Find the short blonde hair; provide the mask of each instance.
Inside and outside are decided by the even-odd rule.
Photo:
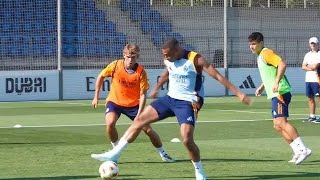
[[[138,45],[131,43],[130,43],[126,45],[123,50],[123,54],[132,55],[138,55],[140,51],[140,49]]]

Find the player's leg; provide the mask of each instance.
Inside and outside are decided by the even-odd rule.
[[[190,158],[193,162],[197,162],[200,161],[200,151],[198,147],[194,141],[193,132],[194,134],[194,129],[193,125],[187,124],[183,123],[185,124],[181,124],[180,130],[182,141],[188,152]]]
[[[174,112],[177,117],[178,121],[180,125],[180,132],[182,140],[182,141],[188,152],[190,158],[194,166],[195,170],[195,175],[197,180],[202,180],[206,179],[206,177],[204,171],[202,167],[202,164],[200,156],[200,151],[194,140],[194,127],[196,119],[195,113],[191,102],[177,100],[176,99],[174,108]],[[201,103],[200,108],[202,105]]]
[[[122,152],[125,150],[129,143],[133,142],[139,134],[144,126],[156,121],[159,120],[160,115],[159,117],[158,111],[151,105],[156,104],[161,104],[159,101],[163,98],[160,98],[155,101],[146,107],[140,115],[136,117],[134,121],[119,141],[119,142],[111,151],[107,152],[102,156],[96,157],[92,155],[90,156],[98,160],[103,161],[111,160],[117,162]]]
[[[308,121],[312,121],[316,120],[315,113],[315,101],[314,96],[309,96],[308,99],[309,115]]]
[[[290,143],[299,136],[299,135],[295,127],[294,127],[288,122],[286,117],[278,117],[273,119],[274,127],[288,143]]]
[[[142,129],[144,132],[149,138],[154,147],[158,148],[161,147],[162,147],[162,143],[159,135],[152,129],[150,125],[147,125],[142,128]]]
[[[162,147],[162,143],[158,134],[152,129],[150,125],[146,125],[146,126],[142,128],[146,135],[148,135],[153,145],[157,148]],[[138,113],[139,107],[140,106],[134,106],[136,107],[128,108],[124,108],[122,112],[124,114],[133,121],[135,120]]]
[[[105,119],[106,127],[106,135],[108,136],[113,147],[118,143],[118,133],[116,127],[116,123],[120,116],[121,107],[120,107],[114,103],[109,101],[106,105]]]
[[[116,127],[116,123],[119,117],[116,113],[112,112],[108,113],[105,116],[106,130],[106,132],[107,138],[108,136],[113,147],[118,143],[118,133]]]
[[[143,126],[144,126],[151,123],[151,122],[156,121],[158,116],[157,112],[153,107],[149,105],[143,111],[133,122],[119,141],[117,145],[111,150],[102,154],[91,154],[91,157],[98,160],[102,161],[106,161],[110,160],[116,162],[118,162],[118,160],[121,154],[126,148],[128,145],[128,143],[130,143],[134,141],[141,131]]]
[[[293,142],[293,139],[288,135],[286,131],[285,131],[281,128],[280,127],[275,125],[275,121],[274,124],[274,128],[286,141],[290,146],[292,148],[293,152],[293,154],[292,159],[287,162],[295,163],[295,162],[298,158],[300,154],[300,151],[299,150]]]
[[[106,128],[106,134],[110,140],[111,143],[113,147],[117,145],[118,141],[118,133],[116,127],[116,123],[119,118],[121,114],[121,107],[110,101],[106,104],[105,118]],[[91,154],[91,157],[98,160],[103,157],[105,153],[100,153],[102,154]]]
[[[315,121],[317,120],[315,114],[315,102],[314,97],[316,92],[317,93],[319,91],[318,88],[318,83],[306,82],[306,95],[308,100],[309,116],[307,119],[302,122],[310,122]]]
[[[318,98],[320,94],[319,91],[319,86],[318,82],[312,82],[311,85],[312,92],[312,96],[310,96],[312,103],[311,101],[311,106],[309,106],[311,111],[310,112],[310,117],[312,118],[312,122],[314,122],[320,119],[316,117],[316,105],[315,98]]]
[[[276,118],[272,121],[274,121],[274,127],[278,132],[286,141],[289,144],[293,151],[293,155],[291,160],[287,161],[294,164],[299,157],[300,155],[301,154],[299,149],[295,143],[294,144],[293,140],[289,134],[283,129],[281,127],[279,124],[281,124],[282,121],[286,121],[284,119]]]
[[[320,104],[320,84],[318,83],[317,82],[314,86],[314,90],[315,94],[314,92],[315,96],[314,94],[315,98],[319,99],[318,100],[318,104]],[[318,117],[317,116],[315,121],[312,122],[316,123],[320,123],[320,118]],[[315,110],[316,108],[316,102],[315,104]]]
[[[154,131],[150,125],[147,125],[142,128],[142,129],[149,138],[153,145],[157,150],[162,160],[166,162],[175,162],[175,159],[170,156],[165,150],[163,147],[162,142],[159,135]]]
[[[274,127],[290,145],[292,148],[294,152],[297,159],[295,163],[299,164],[303,161],[311,154],[311,150],[308,149],[304,144],[296,128],[289,123],[287,119],[289,115],[289,104],[291,100],[291,95],[290,93],[286,93],[286,94],[276,97],[272,99],[272,107]]]
[[[147,125],[142,128],[142,129],[144,132],[149,138],[154,147],[156,148],[162,160],[168,162],[173,162],[176,160],[172,158],[168,154],[163,147],[160,137],[152,128],[150,125]],[[122,113],[124,114],[132,120],[134,120],[135,119],[139,109],[139,106],[135,106],[137,107],[127,108],[123,109]]]
[[[200,156],[200,151],[198,147],[194,141],[194,135],[193,137],[194,131],[194,126],[190,124],[184,123],[182,125],[181,123],[180,131],[182,139],[182,141],[188,152],[190,158],[195,169],[195,172],[196,180],[202,180],[206,179],[206,177],[202,166],[202,162]]]

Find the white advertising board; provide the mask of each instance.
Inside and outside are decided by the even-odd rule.
[[[92,99],[94,96],[96,76],[99,74],[101,70],[63,70],[63,99]],[[225,94],[225,88],[219,83],[215,80],[204,73],[203,76],[205,92],[205,96],[221,96]],[[148,94],[156,83],[163,70],[161,69],[146,69],[148,76],[150,87]],[[108,94],[111,85],[110,78],[106,78],[101,89],[100,98],[105,98]],[[159,92],[159,96],[162,96],[166,94],[168,90],[168,83],[162,86]],[[224,74],[224,69],[217,69],[223,76]]]
[[[229,76],[229,80],[244,93],[254,95],[255,93],[256,88],[260,86],[262,84],[258,68],[229,68],[228,70]],[[286,75],[292,87],[292,94],[304,94],[305,92],[305,83],[304,79],[305,77],[305,72],[300,68],[287,68],[286,71],[285,75]],[[230,92],[229,92],[229,94],[234,94]]]
[[[45,100],[59,100],[59,88],[58,71],[54,70],[42,70],[40,71],[36,70],[34,71],[4,71],[0,72],[0,101],[22,101]]]
[[[95,85],[96,78],[100,72],[100,70],[64,70],[63,73],[63,99],[91,99],[94,97]],[[104,82],[102,87],[100,97],[104,98],[109,91],[110,87],[110,80],[108,77]]]

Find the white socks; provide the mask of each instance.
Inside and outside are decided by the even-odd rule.
[[[296,154],[300,154],[300,152],[297,146],[294,141],[290,143],[290,145],[295,155]]]
[[[193,163],[193,164],[196,171],[200,171],[198,170],[202,171],[202,164],[201,160],[197,162],[190,161]]]
[[[160,148],[157,148],[158,153],[161,155],[167,154],[166,153],[163,147],[158,147]]]
[[[310,114],[310,117],[313,118],[315,117],[315,114]]]
[[[114,146],[114,147],[111,151],[115,153],[116,155],[120,155],[124,149],[128,146],[128,141],[126,140],[127,139],[121,138],[116,146]]]
[[[305,152],[306,148],[306,147],[301,138],[299,137],[293,140],[295,141],[291,142],[294,143],[299,151],[301,152]]]
[[[111,142],[111,143],[114,148],[118,143],[120,141],[115,141],[117,142]]]

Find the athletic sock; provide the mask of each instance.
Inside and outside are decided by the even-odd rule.
[[[112,151],[118,156],[123,152],[128,145],[128,141],[126,139],[122,138],[121,138],[118,143],[111,151]]]
[[[163,155],[166,154],[166,153],[163,147],[158,147],[160,148],[156,148],[159,153],[159,154]]]
[[[196,171],[200,170],[201,172],[202,170],[202,164],[201,160],[197,162],[193,162],[192,160],[192,162]]]
[[[300,152],[298,147],[297,146],[294,141],[290,143],[290,147],[291,147],[294,153],[295,154],[299,154]]]
[[[115,141],[117,142],[111,142],[111,143],[114,148],[118,143],[120,141]]]
[[[293,141],[296,145],[299,151],[301,152],[305,152],[306,148],[306,147],[301,138],[299,137],[297,138]]]

